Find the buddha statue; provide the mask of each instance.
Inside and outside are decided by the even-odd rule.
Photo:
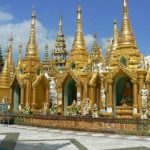
[[[124,106],[128,106],[132,105],[133,99],[133,89],[130,81],[127,81],[124,86],[123,91],[123,97],[121,101],[121,104]]]

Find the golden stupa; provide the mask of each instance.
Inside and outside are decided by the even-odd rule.
[[[93,43],[91,54],[88,54],[88,50],[85,41],[82,26],[82,10],[80,5],[78,6],[77,15],[77,27],[71,52],[69,54],[67,59],[67,54],[63,31],[62,20],[62,16],[60,19],[59,29],[53,54],[57,58],[52,60],[49,59],[48,49],[48,43],[45,47],[45,54],[44,59],[41,64],[38,53],[38,49],[36,41],[36,33],[35,29],[36,21],[36,16],[34,8],[32,14],[30,37],[27,45],[25,57],[22,57],[22,43],[19,44],[19,56],[17,68],[14,69],[12,54],[13,50],[12,43],[13,39],[11,34],[6,52],[5,64],[2,72],[0,76],[0,99],[7,96],[11,105],[11,111],[17,111],[18,106],[20,105],[22,110],[25,106],[29,106],[33,111],[42,109],[45,103],[50,104],[50,92],[51,78],[55,84],[55,91],[57,94],[57,99],[58,113],[64,115],[68,115],[68,108],[71,107],[74,100],[81,104],[89,98],[91,103],[91,110],[95,103],[101,111],[101,108],[106,110],[105,114],[111,116],[116,116],[119,118],[127,117],[131,118],[141,112],[142,107],[140,91],[145,85],[150,92],[150,69],[145,67],[144,68],[143,56],[139,51],[129,18],[128,9],[128,0],[123,0],[123,17],[121,31],[119,32],[116,19],[114,19],[114,31],[113,40],[108,39],[108,45],[106,57],[105,59],[102,54],[102,48],[97,43],[96,33],[94,34]],[[101,94],[101,89],[105,89],[106,99],[105,109],[103,108],[103,104]],[[148,108],[150,111],[150,98],[148,95]],[[64,54],[65,60],[58,59],[58,56],[63,56]],[[59,66],[63,66],[61,70]]]

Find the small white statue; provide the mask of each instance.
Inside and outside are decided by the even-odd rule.
[[[99,68],[97,64],[93,64],[93,72],[98,72],[99,70]]]
[[[100,93],[102,100],[102,109],[105,109],[106,107],[106,97],[105,90],[103,84],[102,84],[101,88]]]
[[[143,55],[138,66],[139,68],[144,69],[146,68],[146,63],[145,62],[144,57]]]
[[[147,103],[148,96],[149,92],[147,88],[146,90],[145,83],[144,86],[140,92],[142,101],[142,108],[141,115],[141,119],[147,119],[148,114]]]
[[[148,111],[146,107],[142,107],[141,115],[141,119],[148,119]]]
[[[52,103],[52,107],[50,109],[50,114],[57,114],[58,112],[58,110],[57,101],[54,101],[53,99]]]
[[[92,114],[93,119],[94,118],[98,118],[98,109],[97,104],[94,104]]]
[[[2,100],[2,103],[6,103],[5,102],[6,97],[4,96]]]
[[[141,91],[140,91],[142,102],[142,107],[146,107],[145,106],[147,107],[147,101],[149,92],[147,88],[146,90],[145,83],[144,85]]]
[[[46,102],[44,102],[43,113],[43,114],[47,114],[48,107],[48,103]]]
[[[19,103],[19,111],[21,111],[21,105]]]
[[[82,114],[83,116],[91,114],[90,113],[90,99],[88,98],[84,101],[86,102],[82,101],[84,102],[83,105],[83,109]]]
[[[99,72],[103,72],[102,63],[99,63],[97,64]]]

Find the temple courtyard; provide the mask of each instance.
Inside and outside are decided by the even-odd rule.
[[[150,137],[131,136],[127,135],[118,135],[114,134],[98,133],[87,132],[73,131],[64,130],[52,129],[26,126],[12,125],[6,126],[8,125],[0,125],[0,150],[42,150],[40,149],[47,150],[100,150],[108,150],[106,149],[113,150],[146,150],[150,149]]]

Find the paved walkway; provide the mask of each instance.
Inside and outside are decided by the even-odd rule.
[[[150,137],[129,136],[121,135],[110,134],[96,133],[85,132],[73,131],[58,130],[52,129],[42,128],[32,127],[13,125],[6,126],[2,125],[0,125],[0,150],[149,150],[150,148]]]

